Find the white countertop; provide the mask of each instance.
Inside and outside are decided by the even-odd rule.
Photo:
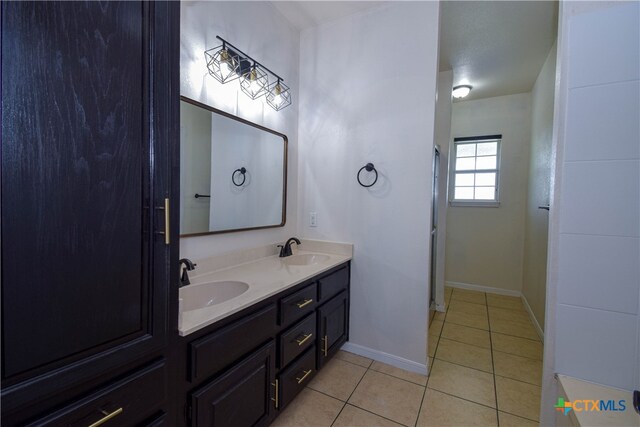
[[[302,247],[308,247],[313,250],[296,250],[294,255],[315,254],[328,255],[327,259],[311,265],[289,265],[276,255],[267,256],[236,265],[232,265],[212,271],[205,266],[203,274],[197,275],[198,268],[190,273],[191,286],[209,282],[232,281],[246,282],[250,288],[239,296],[212,306],[180,313],[179,332],[180,336],[186,336],[261,301],[348,261],[352,259],[352,245],[346,244],[334,244],[341,247],[333,247],[331,242],[303,241]],[[199,260],[198,264],[206,264],[208,260]],[[231,257],[240,260],[242,254]],[[212,264],[216,264],[217,260],[213,259]]]

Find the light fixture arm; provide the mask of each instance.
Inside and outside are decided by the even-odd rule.
[[[271,74],[279,80],[277,81],[285,81],[281,77],[247,54],[235,46],[219,36],[215,37],[220,40],[223,44],[223,49],[227,45],[231,47],[234,51],[240,54],[247,59],[254,63],[254,68],[256,65],[265,70]]]

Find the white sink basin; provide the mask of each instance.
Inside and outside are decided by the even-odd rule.
[[[288,265],[294,265],[301,266],[312,265],[329,260],[329,256],[320,254],[301,254],[299,255],[294,255],[287,257],[283,258],[283,262]]]
[[[247,283],[236,281],[221,281],[190,285],[179,289],[179,296],[182,301],[182,312],[190,311],[212,306],[229,300],[245,293],[250,288]]]

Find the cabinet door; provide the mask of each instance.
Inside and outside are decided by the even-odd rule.
[[[348,291],[343,291],[318,309],[318,356],[317,361],[319,370],[329,358],[333,356],[348,339],[349,307]]]
[[[277,389],[275,385],[275,343],[271,341],[231,368],[219,377],[193,393],[191,398],[192,414],[192,425],[205,427],[247,427],[267,424],[274,408]]]
[[[1,154],[2,312],[2,399],[3,415],[36,401],[40,411],[88,389],[111,372],[166,346],[170,275],[177,284],[177,259],[174,246],[165,243],[165,198],[170,198],[172,142],[176,141],[177,83],[177,52],[175,40],[179,35],[179,4],[138,2],[2,2],[2,150]],[[170,237],[177,241],[175,230]]]

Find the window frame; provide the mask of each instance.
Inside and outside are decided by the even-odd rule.
[[[500,207],[501,157],[502,134],[500,134],[491,135],[464,137],[453,138],[451,161],[449,184],[449,205],[456,207]],[[465,173],[480,173],[484,172],[496,174],[495,196],[495,200],[459,199],[455,199],[456,172]],[[476,169],[460,171],[456,170],[457,158],[457,147],[461,145],[474,143],[493,142],[494,140],[497,144],[496,153],[496,169]]]

